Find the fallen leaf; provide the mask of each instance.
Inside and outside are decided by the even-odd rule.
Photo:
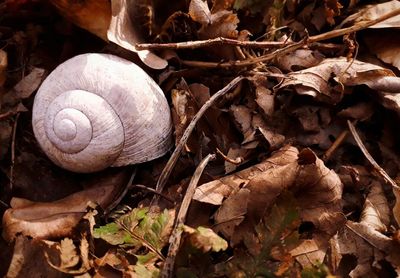
[[[191,0],[190,4],[189,5],[189,14],[193,20],[203,25],[207,25],[211,23],[211,13],[208,6],[207,1],[199,0]]]
[[[111,8],[112,14],[111,21],[108,28],[107,34],[107,38],[111,41],[126,49],[137,53],[140,59],[148,66],[154,69],[164,69],[168,64],[168,62],[148,50],[144,50],[138,51],[135,46],[138,43],[144,42],[140,31],[140,27],[133,21],[135,17],[135,14],[141,10],[136,8],[135,1],[129,0],[118,1],[116,0],[111,0]]]
[[[400,49],[400,31],[395,29],[387,29],[383,30],[379,30],[379,34],[375,31],[367,32],[364,36],[364,40],[370,51],[376,55],[380,59],[384,62],[392,65],[400,69],[400,53],[399,55]]]
[[[292,71],[301,70],[305,68],[309,68],[318,65],[324,58],[322,54],[316,51],[308,49],[299,49],[285,55],[279,56],[276,61],[277,65],[281,70],[289,72]]]
[[[342,25],[353,23],[351,24],[356,24],[360,22],[365,21],[372,20],[384,15],[392,11],[400,8],[400,4],[397,0],[394,0],[383,3],[366,6],[362,9],[348,17],[344,20],[342,22],[339,26],[339,29]],[[368,28],[391,28],[400,27],[400,16],[398,15],[390,18],[386,20],[371,26]]]
[[[110,24],[111,14],[111,9],[110,4],[108,0],[88,0],[76,2],[76,1],[73,2],[65,0],[51,0],[50,3],[54,5],[58,9],[61,14],[73,23],[82,28],[87,30],[92,33],[105,40],[107,40],[107,29]]]
[[[183,227],[183,232],[188,235],[188,240],[190,241],[191,245],[195,247],[205,253],[211,251],[216,252],[225,251],[228,247],[228,243],[222,238],[215,233],[212,229],[199,226],[195,229],[185,225]]]
[[[371,64],[358,61],[356,60],[348,61],[343,57],[341,58],[332,58],[326,59],[318,65],[301,71],[293,72],[288,74],[289,78],[285,79],[279,87],[281,89],[289,87],[293,87],[298,94],[303,95],[308,95],[314,97],[318,100],[333,103],[337,103],[342,99],[344,91],[344,86],[352,86],[364,84],[375,90],[397,93],[400,86],[400,78],[395,77],[394,73],[387,69]]]
[[[11,278],[24,277],[52,277],[59,278],[64,277],[66,275],[56,270],[49,265],[43,252],[47,252],[48,256],[54,258],[58,258],[59,254],[56,249],[55,244],[45,243],[41,241],[33,239],[29,239],[23,236],[18,236],[15,241],[14,248],[14,252],[7,273],[5,277]]]
[[[6,80],[6,71],[8,64],[8,58],[7,53],[3,50],[1,48],[0,53],[0,88],[3,86]]]

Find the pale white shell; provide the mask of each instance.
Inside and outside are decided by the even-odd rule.
[[[160,87],[140,68],[131,62],[116,56],[105,54],[84,54],[72,58],[60,65],[48,76],[39,89],[36,95],[33,107],[32,121],[34,134],[41,147],[51,160],[58,165],[66,169],[77,172],[91,172],[98,171],[110,166],[120,166],[145,162],[164,155],[172,146],[172,123],[168,103]]]

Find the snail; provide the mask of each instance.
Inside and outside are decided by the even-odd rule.
[[[169,106],[162,90],[151,77],[144,72],[141,68],[129,61],[113,55],[89,53],[76,56],[59,65],[44,81],[35,96],[32,113],[32,122],[34,134],[41,148],[55,164],[70,171],[86,173],[99,171],[108,167],[115,167],[146,162],[164,155],[172,146],[172,123]]]

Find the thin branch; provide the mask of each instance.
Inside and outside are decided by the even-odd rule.
[[[325,153],[323,156],[323,161],[326,162],[329,160],[332,155],[336,150],[342,143],[346,138],[348,133],[348,130],[344,130],[336,139],[333,143]]]
[[[193,61],[189,60],[181,60],[181,63],[188,66],[208,68],[220,68],[241,67],[248,66],[259,63],[269,61],[277,57],[291,52],[295,50],[300,48],[306,44],[306,38],[300,41],[286,46],[280,49],[274,51],[268,54],[257,57],[244,60],[238,60],[218,63],[218,62]]]
[[[141,50],[169,49],[173,49],[177,50],[182,49],[193,49],[206,47],[220,45],[230,45],[243,47],[258,48],[269,48],[274,47],[274,48],[283,46],[288,45],[288,42],[282,41],[283,42],[273,41],[243,41],[222,37],[218,37],[212,39],[204,40],[192,41],[173,43],[144,43],[135,45],[136,49]]]
[[[217,62],[193,61],[187,60],[181,60],[182,64],[189,66],[197,67],[210,68],[218,68],[241,67],[248,66],[262,62],[266,62],[271,60],[279,56],[293,51],[305,45],[305,41],[310,44],[329,39],[337,37],[354,32],[362,30],[395,16],[400,15],[400,9],[397,9],[382,16],[372,20],[358,23],[350,27],[329,31],[325,33],[313,36],[306,38],[299,42],[290,44],[271,53],[254,58],[243,60],[239,60],[219,63]]]
[[[14,174],[15,156],[15,145],[17,126],[20,113],[16,113],[18,114],[16,115],[13,127],[12,135],[11,150],[11,164],[10,169],[9,188],[9,189],[11,193],[13,188],[14,182]]]
[[[351,122],[351,121],[347,120],[347,122],[349,129],[353,136],[357,144],[363,153],[364,155],[373,167],[378,174],[388,183],[394,188],[399,189],[400,189],[399,187],[393,180],[386,172],[383,168],[379,166],[379,165],[370,154],[363,143],[356,130],[354,126]]]
[[[222,89],[216,93],[204,104],[193,118],[190,124],[189,124],[179,142],[169,160],[163,170],[158,180],[156,187],[156,192],[162,193],[165,185],[173,169],[176,164],[185,144],[195,127],[197,123],[203,115],[220,97],[224,95],[232,89],[241,81],[246,77],[238,76],[230,82]],[[153,199],[153,203],[158,201],[158,196],[155,196],[155,199]]]
[[[211,159],[213,160],[217,157],[213,154],[208,154],[200,163],[196,169],[191,180],[187,189],[180,208],[178,213],[174,227],[169,240],[170,244],[167,257],[164,263],[163,268],[159,277],[168,278],[172,277],[175,261],[176,256],[178,252],[180,246],[182,234],[182,226],[184,225],[189,206],[193,197],[196,188],[203,171]]]

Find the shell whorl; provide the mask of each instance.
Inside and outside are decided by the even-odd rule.
[[[104,54],[84,54],[75,57],[58,66],[46,79],[41,86],[36,96],[33,108],[32,121],[34,133],[41,147],[53,162],[66,169],[77,172],[94,172],[110,166],[120,166],[144,162],[161,156],[171,148],[172,142],[171,138],[172,126],[169,107],[164,95],[159,87],[144,71],[134,64],[116,56]]]

